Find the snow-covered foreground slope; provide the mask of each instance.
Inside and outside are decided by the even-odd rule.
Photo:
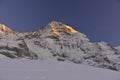
[[[30,60],[32,61],[26,60],[0,60],[0,80],[120,80],[120,72],[113,71],[105,69],[98,68],[82,65],[75,64],[67,62],[48,61]]]

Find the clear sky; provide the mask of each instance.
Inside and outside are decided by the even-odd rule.
[[[41,27],[49,23],[49,22],[54,20],[62,22],[71,26],[81,32],[85,34],[94,42],[101,41],[105,41],[112,45],[120,45],[120,0],[0,0],[0,23],[3,23],[10,27],[15,31],[30,31],[39,27]]]

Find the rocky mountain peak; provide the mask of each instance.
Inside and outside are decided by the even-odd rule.
[[[120,71],[120,48],[118,47],[114,47],[105,42],[97,42],[95,43],[90,41],[85,34],[82,33],[77,31],[71,27],[60,22],[52,21],[47,25],[41,28],[39,28],[31,32],[24,32],[26,33],[21,32],[19,33],[15,32],[15,33],[8,27],[3,24],[0,24],[0,34],[5,35],[11,35],[15,34],[18,36],[4,37],[0,37],[0,58],[6,58],[25,59],[32,59],[49,60],[68,61],[73,62],[79,64],[84,64],[88,65],[93,66],[115,70]]]
[[[11,29],[5,25],[4,24],[0,24],[0,35],[9,35],[10,36],[14,34],[13,30]]]
[[[77,31],[70,26],[64,24],[60,22],[53,21],[49,23],[49,25],[51,28],[53,33],[57,35],[61,33],[78,33],[78,31]]]

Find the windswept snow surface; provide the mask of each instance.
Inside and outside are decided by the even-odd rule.
[[[104,69],[93,67],[78,64],[74,64],[69,62],[63,62],[51,61],[47,61],[31,60],[32,61],[28,60],[0,60],[0,80],[120,80],[120,72],[113,71],[105,69]]]

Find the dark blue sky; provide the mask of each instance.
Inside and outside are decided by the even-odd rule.
[[[119,37],[120,31],[120,0],[0,0],[0,23],[3,23],[12,28],[13,30],[18,31],[30,31],[39,27],[41,27],[49,23],[49,22],[54,20],[59,21],[72,26],[76,29],[83,33],[87,35],[91,40],[92,41],[96,42],[97,41],[105,41],[112,45],[120,45],[120,35]]]

